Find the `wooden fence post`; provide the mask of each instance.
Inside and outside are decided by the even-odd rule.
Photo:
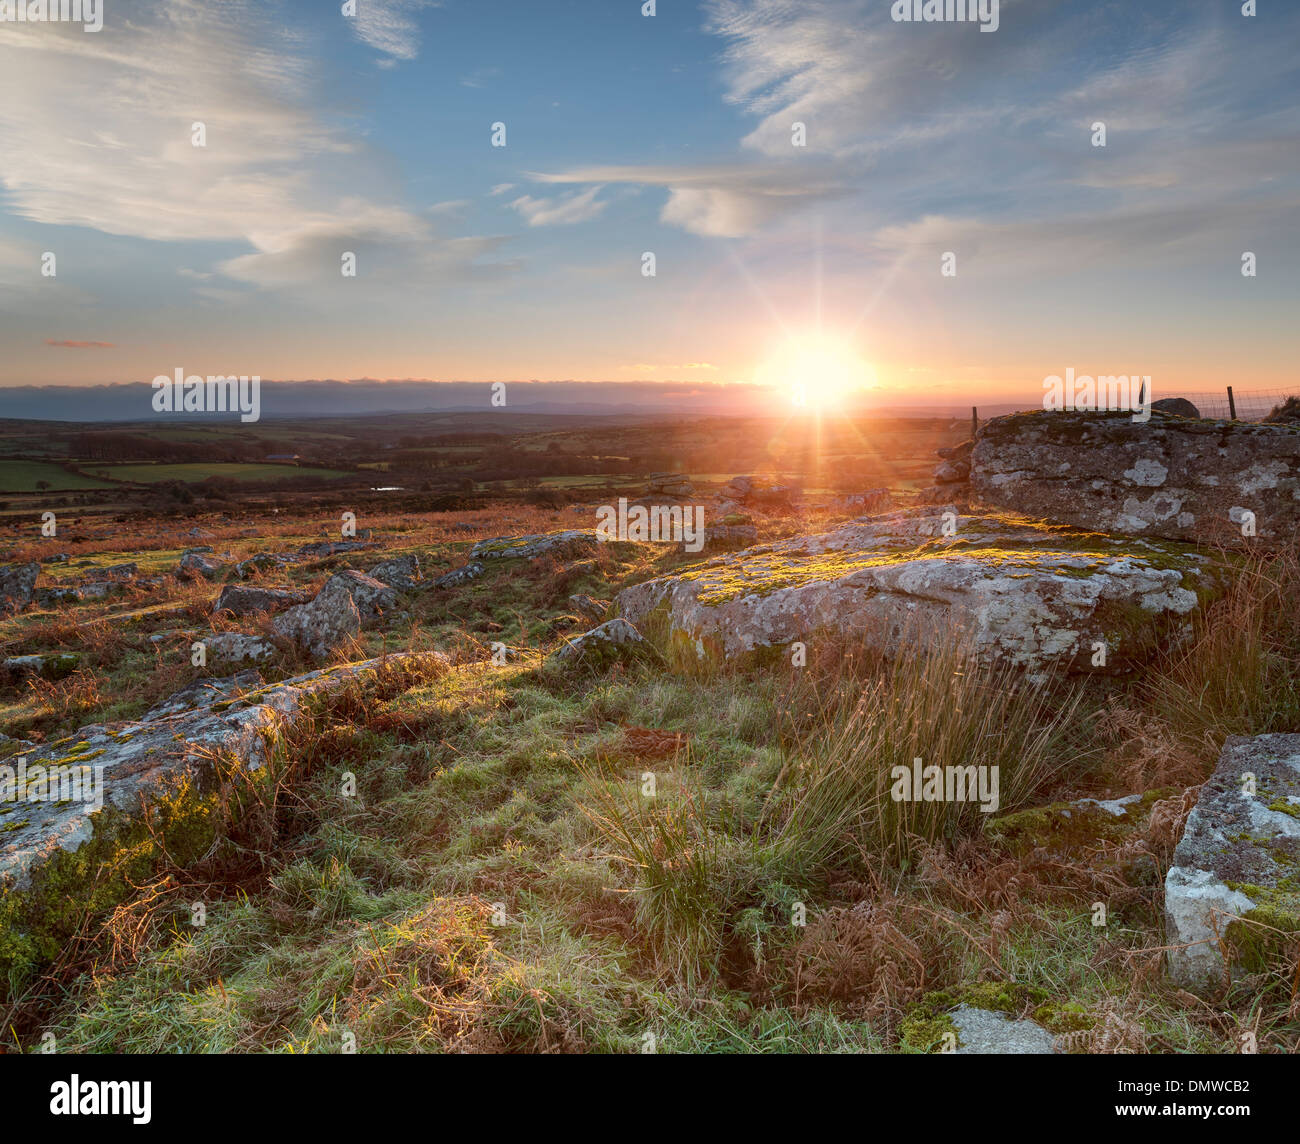
[[[1237,416],[1232,385],[1227,387],[1227,392],[1230,414],[1230,419],[1235,420]]]
[[[971,436],[973,440],[977,434],[978,428],[978,418],[977,407],[972,407],[971,418]]]

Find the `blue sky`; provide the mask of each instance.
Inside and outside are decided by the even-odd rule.
[[[660,0],[651,19],[636,0],[359,0],[354,18],[332,0],[107,0],[102,33],[51,24],[0,25],[0,385],[141,381],[174,369],[286,379],[377,378],[750,382],[788,341],[823,337],[863,361],[882,392],[912,399],[1033,394],[1043,376],[1066,369],[1154,374],[1158,392],[1292,381],[1300,194],[1300,5],[1263,0],[1254,18],[1219,0],[1155,3],[1002,0],[998,28],[892,22],[886,0]],[[358,253],[357,278],[338,274],[342,250]],[[1240,255],[1258,252],[1259,276],[1242,279]],[[939,276],[942,252],[957,253],[957,277]],[[42,252],[58,256],[57,278],[40,277]],[[1107,147],[1091,146],[1092,122],[1106,122]],[[656,278],[641,275],[642,251],[657,255]],[[506,123],[507,147],[489,145],[494,122]],[[206,124],[207,147],[190,145],[194,120]],[[793,123],[806,124],[807,147],[792,146]]]

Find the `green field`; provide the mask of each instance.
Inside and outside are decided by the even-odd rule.
[[[0,492],[35,492],[39,481],[47,482],[50,490],[101,489],[114,487],[111,483],[66,472],[59,465],[33,461],[3,460],[0,464]]]
[[[118,480],[146,483],[170,481],[195,482],[214,477],[252,482],[278,481],[308,477],[327,479],[349,476],[344,471],[321,468],[267,463],[197,463],[193,464],[103,464],[87,466],[88,471],[109,473]]]

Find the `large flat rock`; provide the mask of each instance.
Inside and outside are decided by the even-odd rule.
[[[1252,969],[1268,969],[1267,941],[1259,941],[1268,931],[1233,925],[1236,918],[1259,922],[1285,933],[1300,931],[1300,734],[1267,734],[1252,738],[1228,737],[1214,771],[1189,816],[1166,877],[1165,902],[1169,975],[1180,986],[1202,993],[1223,986],[1229,961],[1244,955]]]
[[[1038,411],[995,418],[980,429],[971,460],[971,485],[976,501],[1104,533],[1235,544],[1243,542],[1243,512],[1254,513],[1256,538],[1266,543],[1290,542],[1300,529],[1300,427],[1186,419],[1153,413],[1148,422],[1134,422],[1130,413]]]
[[[1216,582],[1209,560],[1182,545],[1146,540],[1119,540],[1013,516],[971,516],[941,506],[899,511],[854,522],[831,532],[763,545],[707,561],[623,590],[616,601],[618,613],[649,635],[689,640],[700,658],[716,653],[725,658],[831,633],[890,654],[930,635],[959,632],[970,639],[977,654],[1035,671],[1054,664],[1080,670],[1122,672],[1147,658],[1154,647],[1187,632],[1189,615]],[[1105,665],[1093,665],[1098,641],[1105,644]]]

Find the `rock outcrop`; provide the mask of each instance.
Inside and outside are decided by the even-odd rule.
[[[1267,544],[1292,542],[1300,529],[1300,429],[1288,426],[1187,419],[1154,413],[1148,422],[1135,422],[1129,413],[1032,412],[993,419],[981,428],[971,459],[973,493],[980,502],[1112,535],[1140,535],[1187,541],[1242,543],[1250,512],[1258,540]]]
[[[1230,963],[1258,961],[1271,929],[1284,935],[1300,932],[1300,754],[1300,734],[1266,734],[1252,738],[1228,737],[1216,767],[1189,816],[1164,884],[1169,976],[1180,986],[1198,992],[1216,991],[1224,985]],[[1249,925],[1255,920],[1270,930]]]
[[[567,530],[546,534],[488,538],[475,543],[469,554],[472,561],[507,559],[531,559],[544,555],[569,556],[591,554],[596,548],[598,542],[595,529],[587,530]]]
[[[689,641],[697,656],[731,656],[808,639],[821,631],[888,653],[947,632],[966,635],[977,653],[1037,672],[1051,664],[1086,671],[1121,672],[1146,659],[1157,645],[1183,635],[1202,594],[1216,584],[1208,558],[1178,544],[1103,538],[1012,516],[962,516],[953,505],[943,510],[909,509],[847,525],[832,532],[768,544],[710,560],[625,589],[616,600],[617,613],[642,628],[648,623],[674,643]]]
[[[276,612],[288,607],[306,602],[310,597],[308,593],[296,590],[242,586],[228,583],[223,589],[213,607],[213,614],[225,611],[236,617],[248,616],[260,612]]]
[[[363,573],[353,570],[344,570],[332,576],[310,602],[289,609],[274,620],[276,634],[291,640],[310,655],[323,656],[346,639],[379,624],[385,616],[400,610],[400,599],[394,589]]]
[[[388,657],[313,672],[241,695],[242,687],[258,685],[256,672],[221,681],[197,681],[138,720],[85,726],[72,737],[8,758],[0,767],[0,935],[0,1000],[4,997],[6,979],[17,979],[55,957],[88,906],[104,910],[131,890],[131,877],[142,878],[150,872],[135,865],[158,851],[150,838],[165,838],[172,859],[197,858],[209,846],[213,830],[212,790],[227,778],[214,761],[220,756],[242,772],[252,775],[266,766],[275,737],[298,720],[314,702],[343,687],[411,686],[445,671],[446,659],[435,652]]]

